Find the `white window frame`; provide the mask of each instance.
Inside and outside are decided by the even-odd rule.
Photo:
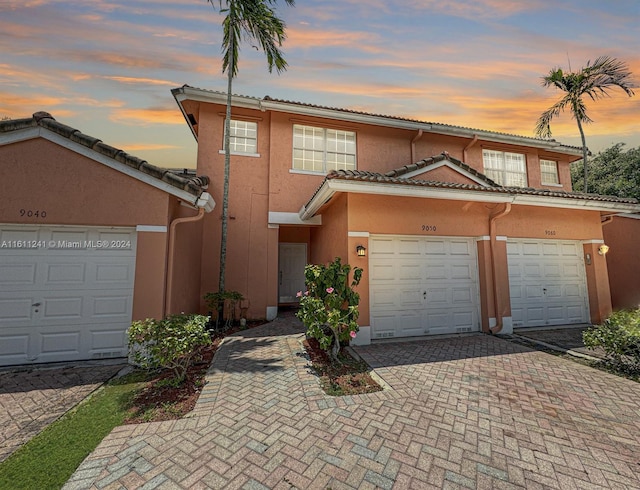
[[[540,163],[541,181],[542,185],[549,186],[562,186],[559,179],[558,162],[554,160],[540,159]],[[550,176],[553,175],[553,181],[548,181],[544,178]],[[546,171],[543,167],[547,166]]]
[[[485,175],[500,185],[507,187],[527,187],[528,183],[527,176],[527,167],[526,156],[520,153],[483,149],[483,157],[484,171]]]
[[[250,121],[232,118],[230,122],[231,137],[230,140],[230,154],[237,155],[259,157],[260,155],[257,151],[258,124],[254,121]],[[224,148],[226,128],[226,124],[223,133],[222,149],[218,153],[225,154]]]
[[[293,124],[292,173],[326,174],[333,169],[340,169],[355,170],[357,166],[357,152],[356,135],[354,131],[311,126],[300,124]]]

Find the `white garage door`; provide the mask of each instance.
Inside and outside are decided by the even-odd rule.
[[[589,322],[588,309],[588,297],[585,270],[583,259],[583,248],[580,242],[553,240],[508,240],[507,248],[513,327],[521,327],[574,324]]]
[[[479,331],[477,262],[475,245],[472,239],[460,238],[402,236],[371,236],[369,240],[369,254],[370,290],[372,338],[402,337]]]
[[[136,231],[129,228],[93,228],[50,226],[0,225],[0,365],[7,365],[121,357],[127,354],[126,331],[131,322],[136,246]]]

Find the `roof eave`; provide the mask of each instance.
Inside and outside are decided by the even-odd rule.
[[[300,219],[305,220],[312,218],[337,192],[344,192],[391,196],[412,197],[450,200],[498,203],[509,203],[520,205],[582,210],[589,210],[603,212],[628,213],[640,213],[640,205],[636,204],[620,202],[606,202],[590,199],[575,199],[546,196],[535,196],[512,193],[496,193],[479,190],[457,189],[448,189],[400,184],[355,181],[336,179],[326,179],[312,198],[300,211]]]
[[[343,121],[410,130],[418,130],[445,135],[469,138],[476,136],[487,141],[515,145],[533,147],[575,156],[582,156],[581,149],[566,146],[554,140],[543,140],[521,136],[497,133],[485,130],[466,128],[426,122],[399,119],[382,115],[357,113],[329,108],[304,105],[275,100],[269,100],[233,94],[232,99],[232,105],[236,107],[253,109],[263,111],[269,110]],[[177,100],[191,100],[200,102],[226,104],[226,93],[213,91],[187,86],[171,90]]]

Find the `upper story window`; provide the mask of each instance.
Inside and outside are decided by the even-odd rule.
[[[342,169],[347,170],[356,168],[356,137],[355,132],[351,131],[338,130],[293,124],[293,169],[297,170],[322,173],[327,173],[332,170]]]
[[[544,185],[559,185],[558,162],[554,161],[541,159],[540,161],[541,175],[541,183]]]
[[[490,150],[483,150],[483,159],[485,174],[497,183],[504,186],[511,187],[527,187],[527,181],[526,162],[525,155],[516,153],[505,152]]]
[[[230,121],[230,153],[249,154],[253,155],[257,154],[257,123],[251,121],[233,120]]]

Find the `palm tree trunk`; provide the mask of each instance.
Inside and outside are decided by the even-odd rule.
[[[588,188],[587,175],[588,175],[587,162],[588,149],[586,145],[586,141],[584,131],[580,119],[576,117],[576,119],[581,137],[583,154],[583,163],[584,185],[583,192],[586,193],[588,192]]]
[[[233,54],[234,50],[233,41],[233,36],[230,36],[230,46],[228,52],[228,57],[227,72],[228,76],[227,101],[225,123],[225,135],[224,142],[225,150],[224,173],[224,180],[222,210],[221,239],[220,248],[220,257],[219,292],[224,292],[225,288],[226,260],[227,238],[229,195],[230,165],[230,129],[231,115],[232,93],[232,83],[234,70],[233,62],[234,64]],[[230,29],[234,28],[231,25]]]

